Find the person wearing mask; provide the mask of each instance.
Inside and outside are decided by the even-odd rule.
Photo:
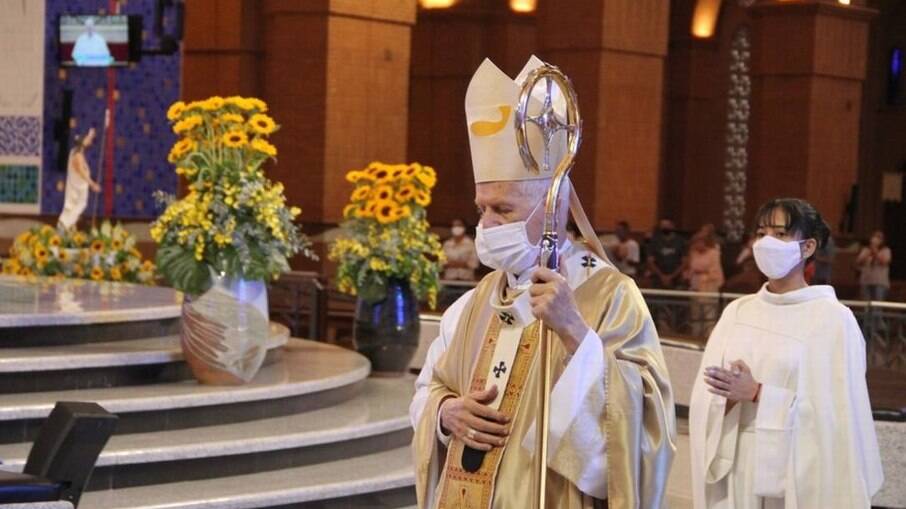
[[[637,272],[637,267],[640,261],[640,249],[639,245],[631,236],[631,230],[628,222],[624,221],[617,222],[615,232],[616,242],[612,247],[613,256],[616,267],[623,273],[635,279]]]
[[[702,229],[691,240],[687,261],[686,276],[691,290],[697,292],[718,292],[724,283],[724,274],[721,263],[721,249],[716,240],[713,229]],[[719,300],[713,297],[694,297],[691,303],[691,320],[692,332],[694,336],[703,338],[711,331],[717,318]]]
[[[479,265],[479,260],[473,240],[467,236],[464,222],[458,218],[452,221],[451,232],[452,236],[444,242],[443,249],[447,259],[444,269],[443,278],[449,280],[475,281],[475,272]]]
[[[659,223],[658,230],[653,234],[648,247],[648,255],[647,265],[651,283],[655,288],[671,289],[676,287],[683,272],[683,262],[686,251],[686,244],[684,239],[677,233],[673,222],[668,219],[662,219]]]
[[[756,241],[752,248],[756,264],[769,280],[758,293],[737,299],[726,307],[708,342],[694,386],[690,408],[690,437],[694,509],[778,509],[782,508],[867,509],[884,480],[865,376],[866,365],[865,342],[852,312],[837,300],[832,286],[809,286],[804,279],[804,265],[827,240],[829,228],[813,206],[800,199],[775,199],[762,206],[756,215]]]
[[[880,301],[885,301],[890,287],[889,270],[892,257],[892,252],[885,242],[884,232],[875,231],[872,235],[867,246],[863,247],[856,259],[856,266],[860,273],[860,283],[863,300]]]
[[[560,272],[539,267],[540,243],[545,221],[544,203],[551,184],[550,173],[536,173],[524,168],[508,114],[515,109],[524,77],[543,63],[534,56],[514,81],[486,59],[474,74],[465,97],[475,188],[475,202],[481,212],[475,240],[480,261],[494,270],[444,312],[437,337],[431,344],[409,409],[414,430],[413,453],[418,507],[523,509],[540,490],[530,486],[538,455],[535,444],[541,416],[539,358],[540,321],[551,330],[552,379],[545,508],[584,509],[603,506],[656,508],[665,506],[665,490],[675,443],[674,404],[660,345],[646,304],[634,282],[611,266],[568,180],[563,181],[557,220]],[[585,243],[567,241],[565,230],[570,209]],[[564,136],[548,146],[554,158],[566,150]],[[537,151],[541,137],[529,141]]]

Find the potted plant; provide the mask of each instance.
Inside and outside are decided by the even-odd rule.
[[[204,383],[235,384],[248,382],[256,374],[265,358],[269,319],[265,282],[290,269],[288,259],[299,252],[313,257],[308,240],[294,222],[301,210],[286,205],[282,184],[272,182],[264,176],[262,164],[276,158],[277,150],[266,138],[279,128],[267,113],[267,104],[256,98],[215,96],[203,101],[174,103],[167,112],[175,133],[180,136],[167,158],[187,182],[187,193],[180,199],[158,193],[158,198],[167,208],[152,225],[151,235],[158,244],[157,262],[159,273],[185,295],[181,341],[186,360],[197,379]]]
[[[437,182],[434,169],[416,163],[391,165],[375,162],[364,169],[349,172],[345,178],[356,186],[343,212],[343,236],[330,245],[329,258],[339,263],[336,278],[338,290],[357,296],[354,330],[354,339],[357,350],[370,359],[374,374],[404,374],[418,346],[419,322],[417,300],[426,299],[432,308],[436,305],[440,268],[444,262],[442,247],[437,236],[430,233],[425,209],[431,202],[431,190]]]

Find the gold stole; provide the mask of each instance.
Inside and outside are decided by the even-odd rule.
[[[465,444],[461,441],[453,439],[449,446],[443,474],[441,479],[438,509],[489,509],[492,503],[497,472],[503,452],[503,447],[495,447],[486,452],[480,468],[474,472],[467,472],[462,467],[462,457]],[[515,417],[528,377],[535,351],[539,341],[539,322],[535,321],[523,330],[510,377],[498,410],[511,420]],[[491,319],[471,380],[469,391],[480,391],[486,388],[486,378],[494,353],[502,323],[497,315]],[[515,442],[514,447],[521,446]]]

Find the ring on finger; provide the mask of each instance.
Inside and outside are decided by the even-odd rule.
[[[473,428],[468,428],[466,434],[467,438],[471,440],[475,440],[476,436],[476,432]]]

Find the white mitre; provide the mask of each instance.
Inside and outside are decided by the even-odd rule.
[[[515,181],[550,178],[551,172],[536,173],[527,169],[520,156],[516,138],[514,118],[521,89],[529,73],[545,63],[533,55],[514,81],[489,60],[485,59],[473,75],[466,93],[465,106],[475,183],[498,181]],[[539,166],[543,166],[544,146],[540,130],[535,126],[528,126],[528,136],[530,148]],[[561,131],[553,137],[550,149],[550,161],[553,169],[567,151],[566,133]],[[529,106],[529,116],[540,113],[546,91],[543,79],[534,87]],[[553,100],[554,111],[561,119],[565,117],[565,102],[555,86]]]

